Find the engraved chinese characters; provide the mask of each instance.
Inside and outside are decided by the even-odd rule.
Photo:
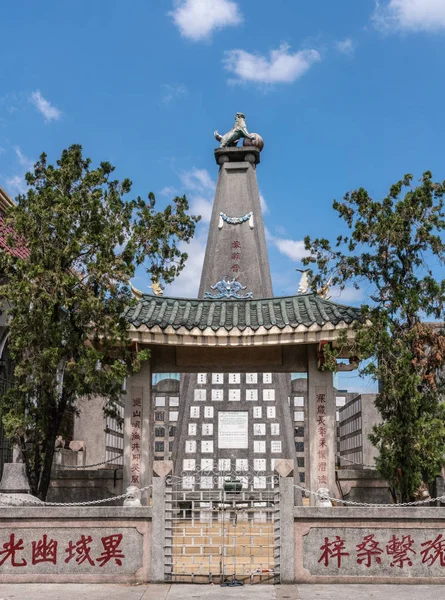
[[[318,444],[317,459],[317,479],[318,487],[322,487],[328,485],[327,469],[328,463],[327,427],[326,416],[326,388],[320,387],[316,389],[316,413],[315,415],[317,427],[317,440]]]
[[[304,547],[306,555],[305,564],[311,574],[341,574],[345,576],[363,574],[375,576],[419,577],[418,576],[445,577],[445,533],[436,529],[404,529],[391,528],[373,529],[343,528],[326,529],[313,527],[305,538]]]
[[[141,485],[141,452],[142,430],[142,387],[132,387],[131,412],[131,432],[130,436],[131,448],[131,453],[130,470],[131,468],[130,480],[131,484],[139,486]]]
[[[142,565],[142,536],[133,528],[114,529],[108,528],[75,527],[70,529],[54,528],[22,528],[15,532],[4,529],[0,534],[0,568],[2,573],[79,573],[113,573],[117,571],[123,574],[134,572]]]

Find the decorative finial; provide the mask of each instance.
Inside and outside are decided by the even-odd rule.
[[[301,270],[303,269],[295,269],[302,274],[297,292],[298,295],[308,293],[310,285],[308,274],[309,269]],[[330,298],[329,293],[331,285],[332,275],[325,284],[321,288],[316,291],[317,296],[327,300]]]
[[[236,114],[234,127],[230,131],[223,135],[219,135],[218,131],[214,131],[214,136],[220,143],[220,148],[231,147],[236,147],[239,139],[244,138],[243,145],[247,145],[256,146],[261,151],[264,145],[262,138],[257,134],[249,134],[247,128],[244,114],[240,112],[236,113]],[[245,143],[249,140],[249,144]]]
[[[303,269],[297,269],[295,270],[301,273],[302,273],[299,284],[297,292],[298,295],[307,293],[309,288],[309,281],[307,273],[308,273],[309,269],[301,270]]]
[[[155,296],[163,296],[163,285],[159,284],[157,280],[152,280],[152,284],[151,287]],[[143,292],[134,287],[130,280],[130,287],[133,294],[138,300],[142,298],[144,294],[143,293]]]
[[[152,281],[152,285],[151,285],[154,295],[159,296],[157,297],[162,297],[163,295],[164,290],[163,286],[159,283],[157,279],[153,279]]]
[[[325,284],[318,290],[317,291],[317,295],[324,299],[328,300],[331,296],[329,294],[331,285],[332,277],[332,275]]]
[[[134,287],[130,280],[129,285],[130,283],[130,288],[133,294],[137,299],[141,299],[143,296],[143,292]]]

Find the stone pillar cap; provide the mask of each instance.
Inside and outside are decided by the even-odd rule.
[[[260,150],[254,146],[241,146],[239,147],[232,147],[218,148],[214,150],[215,159],[217,164],[220,165],[226,162],[251,162],[256,165],[260,163]],[[250,154],[253,156],[255,160],[247,160],[251,157],[246,156]]]
[[[2,478],[0,482],[0,492],[9,493],[28,493],[30,489],[26,474],[26,468],[24,463],[5,463]]]

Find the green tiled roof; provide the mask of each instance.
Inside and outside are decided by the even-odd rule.
[[[348,325],[361,318],[359,309],[338,304],[321,298],[314,293],[295,296],[245,300],[214,300],[182,299],[144,295],[135,306],[126,310],[126,319],[136,328],[146,326],[150,328],[157,326],[163,329],[170,327],[174,329],[184,328],[190,330],[196,327],[203,331],[209,327],[215,330],[222,328],[229,331],[235,328],[242,330],[248,327],[255,331],[262,327],[269,329],[276,327],[282,329],[288,326],[295,328],[302,325],[308,328],[315,324],[323,326],[329,323],[335,326],[343,322]]]

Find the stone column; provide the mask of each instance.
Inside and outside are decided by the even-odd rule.
[[[309,490],[316,491],[321,488],[328,488],[331,496],[337,496],[337,491],[335,479],[336,431],[335,399],[332,372],[319,370],[317,366],[318,358],[318,344],[307,345],[308,404],[307,409],[307,433],[306,438],[308,445],[308,477],[307,486]],[[310,496],[311,505],[315,505],[315,496]]]
[[[275,561],[280,573],[280,583],[285,584],[293,584],[295,581],[295,542],[294,519],[294,461],[287,459],[280,459],[275,465],[275,473],[279,475],[279,505],[275,520],[274,531],[274,537],[279,544],[275,554]]]
[[[123,477],[124,491],[130,484],[141,488],[148,486],[151,482],[151,472],[153,459],[152,420],[151,365],[148,359],[143,365],[140,371],[127,380],[127,394],[125,398],[124,425],[124,456]],[[142,505],[147,506],[150,495],[149,490],[142,493]]]
[[[171,545],[172,541],[171,521],[172,519],[172,507],[171,486],[169,486],[169,492],[166,491],[166,479],[172,472],[173,463],[170,461],[155,461],[153,468],[152,512],[152,545],[151,554],[152,558],[151,575],[151,583],[164,583],[167,572],[171,573],[172,551]],[[167,521],[170,524],[168,544],[166,537]]]

